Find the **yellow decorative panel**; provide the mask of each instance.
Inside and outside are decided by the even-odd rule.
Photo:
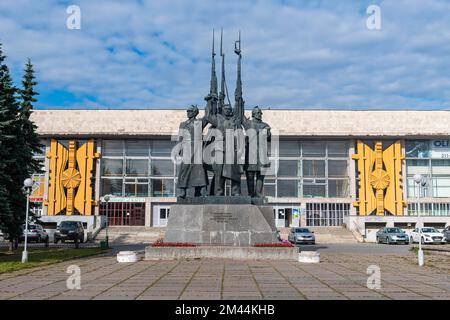
[[[92,206],[97,204],[92,199],[93,194],[92,187],[92,175],[95,159],[101,155],[94,152],[94,140],[89,140],[78,149],[76,140],[69,140],[68,150],[62,145],[52,138],[50,146],[50,151],[46,156],[50,159],[48,197],[44,204],[48,207],[47,211],[48,215],[56,215],[62,213],[64,209],[66,215],[72,215],[77,212],[82,215],[92,215]]]
[[[383,151],[383,145],[381,141],[375,142],[374,150],[359,139],[357,142],[357,153],[351,157],[357,161],[358,173],[358,188],[359,200],[354,202],[354,206],[359,207],[359,215],[370,215],[375,211],[377,215],[384,215],[385,210],[394,215],[403,215],[403,210],[406,205],[403,199],[402,179],[401,168],[404,157],[401,153],[401,142],[397,141]]]

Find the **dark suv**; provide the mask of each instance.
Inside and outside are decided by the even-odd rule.
[[[82,222],[76,221],[62,221],[59,226],[58,226],[54,235],[54,243],[58,243],[60,240],[63,244],[67,240],[74,241],[76,244],[84,242],[84,228]]]

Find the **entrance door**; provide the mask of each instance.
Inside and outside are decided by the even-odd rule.
[[[170,213],[170,206],[154,205],[153,208],[153,226],[158,227],[166,227],[167,225],[168,218]]]
[[[100,215],[108,215],[108,224],[111,226],[119,225],[128,226],[143,226],[145,223],[145,203],[137,202],[138,203],[130,202],[109,202],[107,208],[105,203],[102,203],[100,209]]]
[[[286,226],[285,213],[285,209],[283,208],[279,208],[277,209],[276,226],[279,227],[284,227]]]

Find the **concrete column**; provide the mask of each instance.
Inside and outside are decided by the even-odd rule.
[[[49,175],[49,171],[50,159],[47,158],[47,153],[51,152],[50,151],[50,143],[49,139],[45,139],[42,143],[45,147],[45,149],[44,156],[45,154],[44,163],[45,167],[44,184],[44,194],[43,198],[44,202],[49,199],[48,198],[48,193]],[[46,217],[48,210],[48,206],[46,206],[43,202],[42,211],[42,215]]]
[[[406,159],[402,161],[402,171],[403,197],[405,202],[407,203],[407,178]],[[401,142],[401,153],[404,155],[406,155],[406,150],[405,146],[406,144],[404,139],[402,139]],[[408,215],[408,209],[409,208],[405,207],[403,213],[404,217],[406,215]]]
[[[305,227],[306,225],[306,203],[302,202],[300,205],[300,217],[299,226],[301,227]]]
[[[95,160],[95,174],[96,172],[95,179],[95,189],[94,193],[95,195],[95,199],[94,199],[98,204],[99,205],[95,206],[94,213],[95,215],[99,215],[100,201],[100,193],[101,173],[101,165],[100,167],[101,162],[100,158],[99,158]],[[96,152],[100,153],[101,155],[102,149],[101,147],[102,143],[102,139],[97,139],[96,148]]]
[[[150,197],[147,197],[145,201],[145,226],[150,227],[152,227],[152,202]]]
[[[357,162],[350,157],[354,154],[355,154],[355,145],[356,141],[353,139],[354,140],[350,140],[349,151],[349,157],[350,161],[349,166],[349,188],[350,196],[352,203],[350,206],[350,210],[349,214],[352,215],[357,215],[357,211],[355,207],[353,206],[353,202],[357,200],[356,196],[357,190],[356,191],[357,185],[356,166],[355,162]]]

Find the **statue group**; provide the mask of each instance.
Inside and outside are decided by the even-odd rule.
[[[199,110],[195,104],[187,108],[187,120],[180,123],[178,136],[182,146],[179,150],[178,155],[181,159],[178,169],[178,194],[179,198],[193,197],[224,196],[226,181],[229,180],[231,185],[231,196],[241,196],[241,175],[245,173],[247,184],[248,196],[255,198],[263,198],[264,169],[269,167],[268,146],[271,137],[270,126],[262,121],[262,110],[257,106],[253,108],[251,119],[246,117],[242,92],[241,67],[241,37],[235,42],[235,52],[238,57],[237,66],[237,75],[234,107],[230,104],[225,78],[225,55],[222,48],[223,32],[221,33],[220,52],[222,62],[221,75],[221,89],[218,95],[218,89],[215,62],[214,37],[213,31],[212,60],[211,71],[210,92],[205,98],[206,104],[203,118],[197,118]],[[207,135],[203,137],[203,130],[209,125]],[[212,177],[210,182],[208,178],[208,171]]]

